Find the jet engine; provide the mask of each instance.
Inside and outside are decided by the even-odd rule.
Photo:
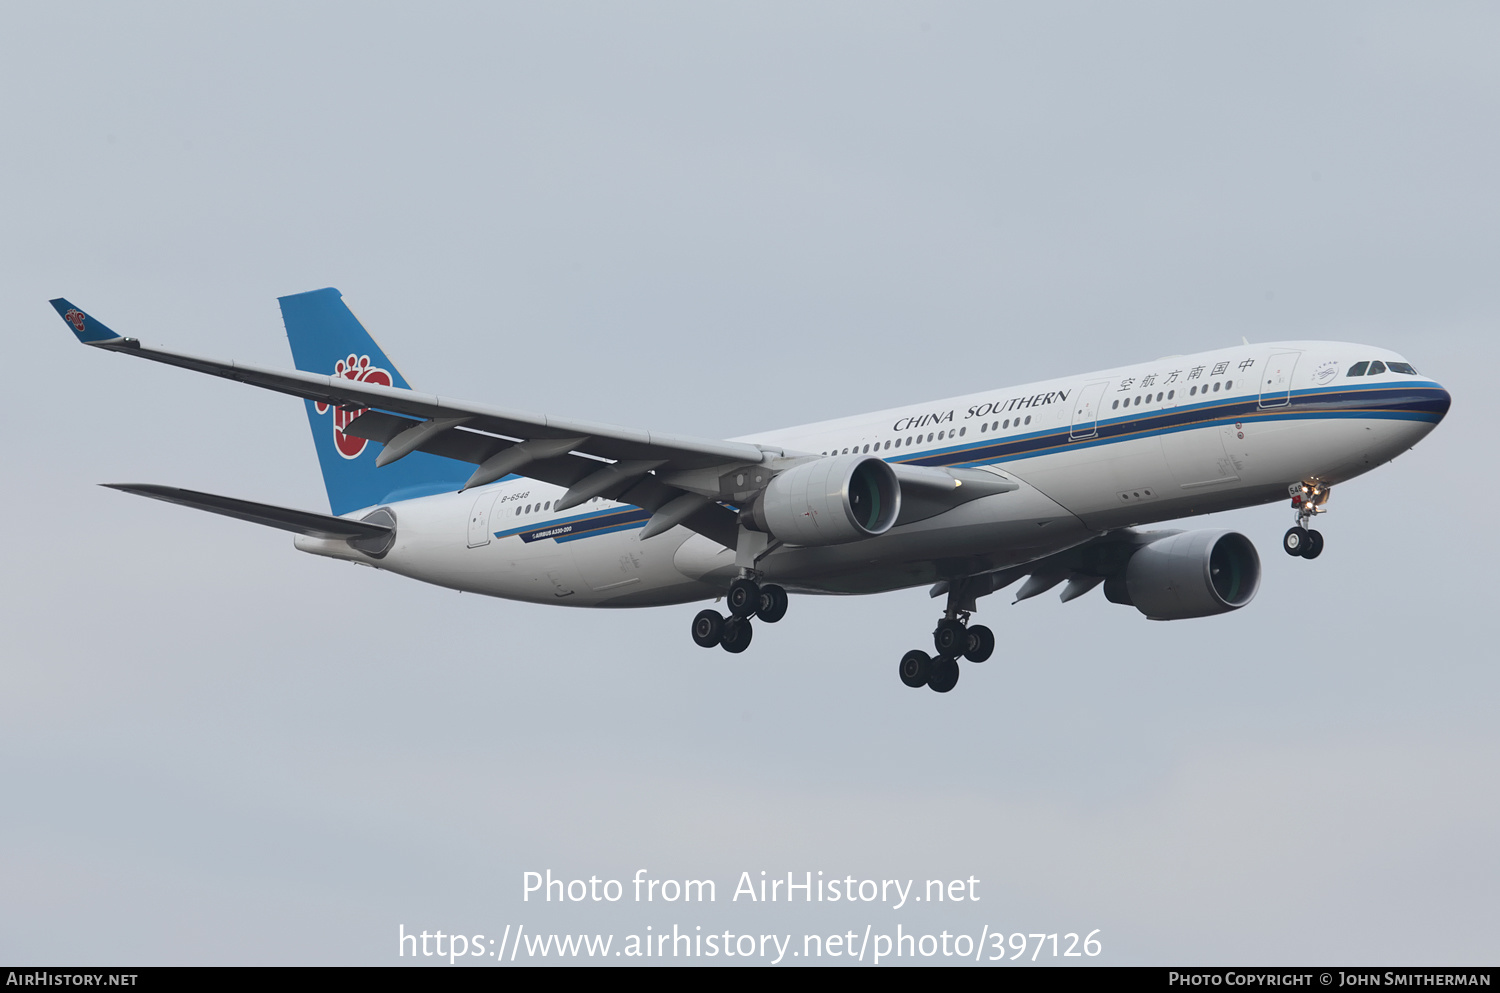
[[[1257,592],[1261,570],[1258,554],[1249,539],[1239,533],[1221,530],[1199,530],[1172,534],[1140,547],[1129,559],[1122,574],[1110,578],[1105,585],[1105,594],[1111,601],[1133,605],[1150,619],[1169,620],[1202,617],[1234,610],[1247,605]]]
[[[755,503],[751,514],[758,528],[789,544],[809,546],[833,545],[881,535],[892,527],[899,515],[901,503],[900,485],[892,468],[879,458],[851,455],[818,459],[795,466],[774,477]]]

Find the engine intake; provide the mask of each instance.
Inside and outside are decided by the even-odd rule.
[[[900,487],[893,469],[879,458],[849,455],[819,459],[792,467],[773,478],[754,506],[753,517],[759,527],[786,543],[807,546],[832,545],[880,535],[891,528],[899,515],[901,502]]]
[[[1252,600],[1258,589],[1261,571],[1259,556],[1249,539],[1235,531],[1201,530],[1170,535],[1141,547],[1128,561],[1124,577],[1130,602],[1150,619],[1169,620],[1209,616],[1241,608]]]

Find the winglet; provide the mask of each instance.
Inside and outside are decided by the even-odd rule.
[[[94,344],[109,341],[122,341],[122,337],[94,318],[75,307],[65,298],[59,298],[49,301],[56,311],[69,325],[81,343]]]

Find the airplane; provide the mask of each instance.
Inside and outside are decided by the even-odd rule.
[[[904,685],[947,693],[959,680],[959,659],[982,664],[998,647],[992,630],[970,622],[979,600],[1024,578],[1016,603],[1062,585],[1064,603],[1102,586],[1105,598],[1160,621],[1208,616],[1247,606],[1260,586],[1261,559],[1249,538],[1228,529],[1142,530],[1144,525],[1288,499],[1296,517],[1282,544],[1289,555],[1315,560],[1325,545],[1312,520],[1325,511],[1331,487],[1389,461],[1427,435],[1448,413],[1450,393],[1394,352],[1356,343],[1299,341],[1237,346],[724,440],[667,434],[477,404],[414,391],[332,287],[279,298],[296,373],[152,348],[116,333],[63,298],[49,301],[82,343],[303,398],[332,513],[321,514],[149,483],[106,486],[292,532],[296,548],[458,590],[530,602],[590,607],[644,607],[723,599],[727,614],[704,608],[690,625],[695,644],[739,654],[751,644],[754,620],[774,625],[788,610],[789,594],[869,594],[926,585],[946,602],[929,651],[907,651],[897,669]]]

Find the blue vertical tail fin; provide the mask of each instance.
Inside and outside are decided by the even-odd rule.
[[[460,488],[469,477],[473,468],[460,462],[418,451],[379,469],[375,464],[380,444],[345,434],[343,430],[359,413],[308,400],[306,406],[332,513],[343,514],[377,504]],[[341,293],[334,287],[278,298],[297,370],[410,390],[408,383],[344,302]]]

